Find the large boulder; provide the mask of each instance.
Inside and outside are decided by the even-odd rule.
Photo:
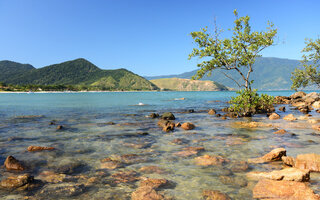
[[[270,152],[261,157],[252,159],[248,159],[248,162],[251,163],[262,163],[276,161],[282,160],[281,159],[282,156],[286,156],[286,149],[282,148],[277,148],[275,149],[274,149]]]
[[[315,101],[312,105],[313,107],[317,109],[320,108],[320,101]]]
[[[312,153],[313,154],[301,154],[296,157],[295,162],[295,167],[300,169],[304,169],[316,172],[320,172],[320,155]]]
[[[311,104],[315,102],[316,101],[320,100],[320,95],[318,93],[314,92],[310,93],[307,94],[307,95],[303,97],[303,99],[307,104]]]
[[[174,117],[173,113],[169,112],[166,112],[162,114],[161,118],[165,120],[175,120],[175,115]]]
[[[184,122],[181,126],[182,129],[187,130],[191,130],[195,128],[195,125],[193,123],[187,122],[185,124]]]
[[[319,196],[315,194],[313,190],[309,187],[307,183],[292,181],[278,181],[267,179],[261,179],[255,186],[253,189],[253,199],[273,199],[284,200],[288,199],[295,200],[320,200]]]
[[[308,170],[303,170],[295,168],[284,168],[286,169],[271,171],[273,172],[251,172],[247,173],[247,177],[252,179],[256,179],[258,180],[264,178],[275,180],[297,181],[300,182],[306,182],[310,180],[310,171]]]
[[[302,98],[306,96],[306,93],[301,91],[297,92],[291,95],[290,98],[293,99],[297,99]]]
[[[276,113],[272,113],[269,117],[269,119],[273,120],[280,119],[280,115]]]
[[[5,161],[4,163],[4,167],[5,166],[7,170],[12,170],[23,171],[25,168],[19,161],[12,156],[8,156]]]

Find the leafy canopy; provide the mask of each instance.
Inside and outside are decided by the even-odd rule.
[[[194,79],[199,79],[209,72],[209,76],[213,70],[219,68],[225,70],[235,70],[241,75],[241,83],[224,73],[229,78],[236,82],[239,88],[244,87],[247,89],[251,89],[252,80],[249,82],[250,74],[253,70],[252,67],[255,61],[255,58],[261,56],[259,53],[266,48],[270,46],[274,43],[274,39],[278,31],[270,21],[265,31],[252,31],[249,23],[250,17],[248,16],[242,17],[238,17],[238,13],[234,9],[234,14],[236,18],[232,32],[233,34],[231,38],[220,39],[220,35],[222,32],[215,23],[215,30],[213,34],[208,32],[208,27],[202,28],[201,31],[190,33],[198,47],[193,49],[192,53],[189,56],[189,60],[193,57],[197,57],[205,60],[197,65],[201,68],[193,78]]]
[[[291,79],[293,83],[291,87],[293,89],[297,89],[303,87],[314,85],[316,85],[320,88],[320,72],[318,68],[319,68],[320,56],[320,38],[319,38],[315,40],[310,39],[306,39],[306,47],[301,51],[304,53],[302,57],[303,59],[301,63],[303,67],[302,69],[296,68],[293,73],[292,71],[292,75]]]

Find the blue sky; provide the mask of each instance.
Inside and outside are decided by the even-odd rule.
[[[237,1],[233,0],[198,0],[100,0],[0,0],[0,60],[11,60],[23,63],[29,63],[38,68],[44,66],[82,57],[87,59],[98,66],[105,69],[126,68],[140,75],[160,75],[180,73],[196,69],[197,59],[188,60],[188,55],[195,46],[190,35],[191,31],[196,31],[205,26],[213,27],[213,20],[215,16],[218,25],[225,30],[232,27],[234,19],[233,10],[237,9],[240,16],[250,15],[253,30],[264,30],[268,20],[272,21],[278,29],[279,44],[263,51],[263,56],[296,59],[300,59],[305,38],[317,38],[320,34],[320,2],[316,0],[270,0],[266,1],[258,0]]]

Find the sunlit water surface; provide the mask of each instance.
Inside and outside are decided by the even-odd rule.
[[[247,180],[246,173],[250,171],[269,171],[282,168],[280,163],[270,164],[251,165],[248,170],[239,172],[231,170],[238,161],[245,161],[249,158],[259,157],[277,147],[283,147],[287,149],[287,155],[294,156],[303,153],[320,153],[319,143],[320,136],[311,129],[311,125],[303,128],[297,128],[300,122],[286,122],[282,119],[271,122],[265,115],[256,115],[252,120],[275,124],[279,127],[296,134],[296,136],[280,136],[273,134],[274,128],[266,128],[246,129],[234,125],[234,121],[245,121],[251,119],[230,119],[226,120],[207,114],[207,110],[211,108],[218,110],[227,106],[227,102],[235,92],[104,92],[100,93],[60,93],[0,94],[0,164],[9,154],[24,162],[28,168],[27,172],[31,174],[37,179],[41,179],[40,174],[44,171],[52,171],[59,173],[62,166],[75,165],[74,169],[66,172],[70,178],[63,181],[72,184],[83,184],[81,191],[73,196],[61,194],[47,194],[42,190],[45,186],[62,183],[45,183],[42,187],[29,191],[18,191],[0,190],[0,199],[22,199],[26,196],[33,197],[37,199],[130,199],[130,194],[138,188],[139,181],[115,184],[112,180],[112,174],[121,171],[135,170],[138,177],[164,178],[173,182],[172,186],[159,192],[175,199],[202,199],[202,191],[207,189],[214,190],[220,190],[235,199],[251,199],[254,182]],[[231,161],[227,165],[203,167],[195,165],[194,156],[183,158],[174,154],[189,146],[204,147],[205,151],[199,153],[198,156],[206,154],[213,155],[219,155]],[[160,114],[169,111],[176,115],[176,122],[193,122],[197,128],[188,132],[178,128],[172,133],[164,133],[157,125],[157,119],[146,118],[149,114],[155,112]],[[140,159],[113,170],[101,169],[101,159],[113,156],[127,154],[139,154]],[[56,147],[55,151],[29,152],[25,149],[31,145]],[[138,170],[142,167],[152,165],[162,169],[162,173],[145,173]],[[312,173],[312,188],[319,193],[319,175]],[[287,114],[292,113],[297,116],[304,115],[286,105],[287,109],[285,113],[279,113],[282,117]],[[282,91],[280,92],[265,92],[274,96],[281,95],[287,96],[292,95],[293,91]],[[18,172],[8,172],[2,167],[0,173],[0,180]],[[220,176],[228,176],[236,180],[231,182],[222,181]],[[176,144],[171,141],[178,138],[184,139],[182,144]],[[57,125],[62,125],[66,128],[62,130],[56,130]],[[32,118],[18,118],[29,115],[39,115]],[[318,117],[318,113],[311,111],[312,117]],[[89,178],[94,178],[93,183],[88,184]],[[194,113],[186,112],[194,108]],[[106,122],[115,122],[114,126]],[[49,125],[53,120],[56,125]]]

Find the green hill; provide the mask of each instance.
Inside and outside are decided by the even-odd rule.
[[[103,70],[86,60],[81,58],[74,60],[65,62],[58,64],[56,64],[41,68],[21,71],[17,68],[13,68],[13,71],[16,71],[15,75],[11,78],[4,76],[0,78],[0,82],[18,85],[25,85],[29,84],[40,85],[72,85],[82,87],[86,87],[92,90],[96,89],[101,90],[154,90],[158,89],[156,86],[147,80],[125,69],[109,70]],[[2,70],[1,65],[0,70]]]
[[[6,82],[10,82],[18,77],[23,75],[23,74],[28,72],[35,68],[32,65],[28,64],[23,64],[6,60],[2,61],[0,61],[0,82],[5,80]]]
[[[163,90],[185,91],[214,91],[229,90],[228,88],[223,85],[217,83],[213,81],[207,81],[195,80],[176,78],[162,78],[164,79],[159,79],[149,80],[153,83],[158,87]]]
[[[300,62],[297,60],[284,59],[280,58],[264,57],[259,57],[261,58],[257,58],[253,68],[254,70],[251,75],[251,80],[254,80],[253,87],[262,90],[275,90],[290,89],[292,83],[290,79],[291,73],[294,69],[300,65]],[[208,80],[215,81],[228,87],[237,88],[237,85],[230,79],[224,76],[219,70],[215,70],[210,77],[205,77],[200,80]],[[196,74],[197,70],[183,73],[182,74],[147,77],[144,77],[148,79],[148,80],[164,78],[171,78],[176,77],[178,78],[189,79]],[[222,71],[224,72],[228,72],[227,74],[233,77],[238,80],[242,80],[236,71]]]

